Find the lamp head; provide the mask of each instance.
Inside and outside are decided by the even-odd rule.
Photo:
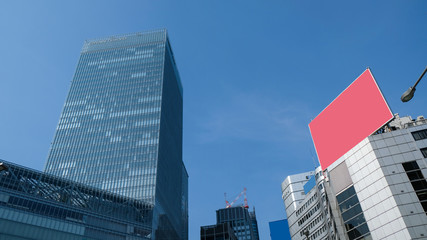
[[[407,102],[413,98],[415,90],[416,90],[415,87],[410,87],[409,89],[402,94],[401,99],[402,102]]]

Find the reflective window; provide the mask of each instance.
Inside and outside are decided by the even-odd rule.
[[[424,149],[420,149],[420,150],[422,153],[425,159],[426,157],[427,159],[427,148],[422,148]]]
[[[154,213],[153,229],[157,229],[157,224],[165,224],[164,237],[170,239],[178,239],[187,234],[188,184],[187,174],[182,161],[182,122],[183,96],[181,83],[167,35],[166,30],[152,31],[85,42],[83,47],[65,104],[63,108],[47,160],[45,171],[49,173],[129,197],[145,201],[158,208]]]
[[[410,162],[402,163],[403,168],[404,168],[409,179],[421,204],[423,208],[427,215],[427,182],[424,177],[416,161],[412,161]]]
[[[427,137],[427,129],[423,129],[423,130],[412,132],[412,134],[414,138],[417,142],[419,140],[426,139]]]
[[[353,186],[352,186],[342,192],[336,197],[340,208],[342,217],[347,231],[347,234],[350,240],[357,239],[369,239],[370,235],[369,233],[369,229],[366,223],[366,219],[365,219],[357,196],[355,190]]]

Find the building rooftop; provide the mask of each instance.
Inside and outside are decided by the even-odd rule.
[[[9,162],[0,159],[3,167],[0,170],[0,188],[1,192],[9,193],[15,195],[23,195],[41,201],[48,201],[53,204],[82,211],[118,219],[123,222],[130,222],[139,226],[147,230],[151,228],[151,221],[150,217],[153,206],[143,201],[126,197],[65,179],[39,171],[28,168]],[[77,222],[80,218],[76,216]],[[26,207],[24,206],[15,206],[18,207]]]

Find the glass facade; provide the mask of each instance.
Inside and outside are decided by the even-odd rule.
[[[181,83],[166,30],[156,31],[119,36],[85,42],[69,92],[64,105],[45,167],[46,172],[75,181],[80,182],[125,196],[141,200],[153,205],[152,239],[188,239],[188,177],[182,158],[183,93]]]
[[[353,185],[336,196],[337,201],[340,209],[342,218],[344,222],[347,233],[350,240],[357,239],[364,240],[368,240],[372,239],[369,228],[368,227],[362,210],[357,196]]]
[[[255,212],[249,213],[248,209],[242,206],[232,207],[217,210],[216,212],[217,220],[217,224],[226,223],[230,223],[230,224],[234,231],[234,233],[239,240],[258,240],[259,238],[256,219]]]
[[[419,200],[423,208],[427,215],[427,182],[423,175],[421,170],[418,164],[415,160],[410,162],[406,162],[402,164],[403,167]]]
[[[202,226],[200,232],[200,239],[203,240],[237,240],[237,239],[232,228],[231,228],[229,223],[220,223],[220,224],[208,226]]]
[[[58,239],[69,240],[96,240],[107,240],[150,239],[151,231],[151,219],[153,206],[142,201],[125,197],[82,184],[30,169],[0,160],[7,168],[0,172],[0,239],[17,239],[21,240],[32,239],[54,240]]]

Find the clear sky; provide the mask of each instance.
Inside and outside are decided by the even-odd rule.
[[[200,226],[215,224],[215,210],[225,206],[224,191],[229,195],[229,202],[246,186],[249,206],[256,208],[261,240],[269,240],[268,222],[285,218],[280,186],[286,176],[315,169],[317,162],[307,124],[369,66],[393,112],[405,116],[427,115],[427,76],[419,84],[414,99],[407,103],[400,103],[400,97],[418,78],[427,64],[427,0],[397,1],[304,1],[272,0],[267,1],[215,0],[62,1],[0,1],[0,158],[39,170],[43,169],[49,148],[77,63],[84,40],[167,27],[184,88],[184,159],[189,175],[189,222],[190,239],[199,239]],[[360,125],[368,116],[353,116],[360,119]]]

